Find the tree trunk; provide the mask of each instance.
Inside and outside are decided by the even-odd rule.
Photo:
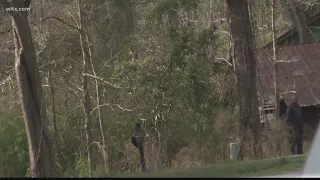
[[[48,76],[50,91],[51,95],[52,109],[52,120],[54,131],[54,137],[55,147],[56,152],[55,157],[59,156],[59,154],[58,154],[60,151],[59,137],[57,125],[56,111],[55,94],[54,84],[52,76],[52,73],[51,64],[48,71]]]
[[[45,106],[41,80],[32,39],[31,31],[28,20],[28,11],[16,11],[13,13],[9,12],[12,18],[14,29],[13,29],[15,44],[15,49],[16,63],[15,67],[20,99],[24,117],[28,141],[30,163],[31,175],[33,177],[52,177],[53,164],[52,155],[52,144],[49,129],[48,121]],[[18,8],[23,7],[27,7],[30,5],[30,1],[15,0],[11,1],[12,4],[5,0],[1,0],[0,3],[5,7],[14,7]]]
[[[102,147],[101,147],[103,159],[104,167],[105,174],[109,172],[108,159],[108,151],[107,144],[105,136],[104,125],[103,123],[101,110],[100,89],[101,89],[97,78],[94,78],[95,80],[96,99],[97,103],[97,111],[99,124],[100,128],[100,132],[102,141]],[[93,75],[96,77],[97,77],[97,75],[92,58],[92,49],[90,45],[91,44],[90,41],[88,34],[86,34],[86,38],[88,46],[88,50],[90,55],[89,57],[90,63],[92,70]]]
[[[234,55],[236,80],[237,95],[239,111],[240,131],[241,142],[240,147],[240,157],[243,157],[243,150],[245,144],[249,142],[248,135],[248,129],[253,133],[253,139],[254,153],[256,157],[261,155],[260,130],[260,125],[258,109],[258,103],[256,81],[256,62],[255,55],[253,49],[253,35],[248,9],[248,5],[247,0],[227,0],[228,7],[230,11],[231,27],[231,34],[233,39],[234,45]]]
[[[166,161],[167,168],[171,168],[172,166],[173,159],[175,154],[173,154],[174,147],[173,147],[172,143],[168,143],[171,141],[172,135],[172,128],[171,124],[172,119],[170,117],[170,110],[166,116],[161,115],[162,121],[163,122],[157,124],[162,124],[162,128],[159,127],[159,129],[162,129],[163,140],[165,141],[163,144],[164,150],[166,153],[167,163]],[[174,28],[174,29],[178,28],[179,25],[177,8],[176,6],[178,5],[173,5],[173,7],[170,7],[168,11],[168,22],[167,26],[170,28]],[[170,47],[171,45],[172,47],[172,38],[171,40],[168,36],[168,41],[166,41],[170,44],[164,46]],[[162,143],[160,142],[161,138],[159,138],[159,144]],[[192,18],[190,17],[189,17],[187,18]],[[168,49],[173,49],[171,48],[170,48]]]
[[[89,58],[90,60],[90,56],[88,50],[88,45],[86,42],[86,32],[85,25],[86,21],[85,18],[86,18],[84,6],[84,2],[83,0],[79,0],[78,3],[79,12],[80,24],[79,22],[80,28],[79,26],[80,32],[80,41],[81,45],[83,66],[82,69],[82,79],[83,101],[84,118],[85,126],[86,139],[87,153],[88,158],[89,174],[90,178],[92,174],[92,172],[95,168],[95,164],[93,161],[93,136],[91,130],[92,130],[92,126],[91,115],[90,117],[91,110],[90,95],[88,85],[88,78],[87,74],[89,74],[90,63]]]
[[[275,25],[275,0],[272,0],[271,3],[271,11],[272,21],[271,26],[272,24],[273,43],[273,53],[274,71],[274,78],[275,102],[274,100],[275,106],[275,120],[280,120],[280,102],[279,91],[279,87],[278,78],[277,78],[279,73],[276,52],[276,43],[277,31]],[[279,157],[281,154],[281,146],[280,142],[282,141],[277,140],[276,145],[276,150]]]
[[[273,44],[273,52],[274,70],[274,78],[275,96],[275,117],[278,121],[280,117],[280,109],[279,107],[280,103],[279,98],[279,89],[277,81],[278,69],[278,64],[276,63],[277,59],[276,52],[276,36],[277,31],[275,27],[275,2],[276,1],[272,0],[271,3],[272,22],[272,26]]]

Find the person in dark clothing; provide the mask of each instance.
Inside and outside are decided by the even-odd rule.
[[[140,160],[141,166],[143,172],[148,172],[148,168],[147,170],[146,165],[144,151],[143,145],[144,141],[143,134],[142,130],[141,125],[140,123],[137,123],[135,127],[135,131],[134,136],[131,137],[131,141],[134,146],[139,149],[140,156]]]
[[[299,104],[298,97],[297,95],[294,95],[293,100],[293,102],[288,106],[287,111],[287,124],[291,126],[292,128],[293,137],[293,141],[291,147],[291,152],[294,154],[303,154],[303,147],[302,143],[303,133],[303,123],[302,112],[301,108]]]

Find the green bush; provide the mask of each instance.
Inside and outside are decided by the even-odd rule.
[[[28,150],[27,139],[24,122],[22,118],[16,117],[10,117],[2,116],[0,119],[0,152],[1,150],[0,157],[0,177],[25,177],[27,173],[28,169],[29,162],[28,157]]]

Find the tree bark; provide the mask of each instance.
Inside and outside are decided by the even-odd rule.
[[[254,153],[256,157],[261,156],[260,129],[260,123],[258,109],[258,103],[256,81],[256,62],[255,55],[253,49],[253,34],[249,15],[248,6],[247,0],[227,0],[228,7],[230,11],[231,27],[231,34],[233,39],[234,45],[234,54],[236,81],[237,95],[239,111],[240,131],[241,142],[240,145],[240,157],[243,157],[243,149],[245,144],[248,143],[248,129],[253,133],[253,139]]]
[[[41,80],[32,39],[31,30],[28,20],[28,11],[16,11],[13,13],[9,13],[13,21],[13,29],[15,44],[15,49],[16,63],[15,67],[20,99],[24,117],[28,141],[30,163],[31,175],[33,177],[52,177],[53,164],[52,155],[52,144],[49,129],[48,121],[45,106]],[[11,4],[5,0],[1,0],[0,3],[5,7],[14,7],[18,8],[23,7],[28,7],[31,1],[12,0]]]

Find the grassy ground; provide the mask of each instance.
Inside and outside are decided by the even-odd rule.
[[[170,169],[162,171],[156,172],[141,173],[125,174],[117,175],[117,177],[250,177],[254,176],[275,175],[283,174],[288,172],[299,171],[303,167],[305,158],[307,156],[292,156],[280,158],[263,160],[249,161],[226,162],[224,163],[211,166],[201,167],[197,167],[185,169]]]

